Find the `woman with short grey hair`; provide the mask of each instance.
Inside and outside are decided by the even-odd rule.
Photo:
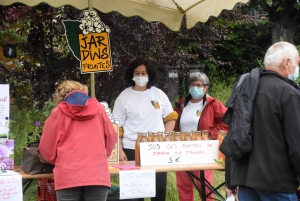
[[[189,83],[189,85],[193,82],[195,82],[199,80],[200,81],[204,84],[202,85],[209,86],[210,84],[210,83],[209,79],[205,73],[197,72],[196,73],[192,73],[190,77],[188,85]]]
[[[210,83],[209,79],[205,73],[197,72],[191,74],[188,84],[189,84],[189,95],[182,99],[176,103],[174,109],[178,114],[178,116],[174,130],[177,131],[183,131],[187,132],[196,131],[208,130],[209,135],[209,139],[217,139],[218,133],[219,130],[223,130],[228,131],[228,126],[220,120],[223,116],[227,109],[220,101],[214,98],[207,95]],[[176,172],[177,185],[179,197],[179,200],[183,201],[190,200],[188,201],[194,200],[194,186],[193,182],[189,177],[186,172]],[[206,180],[212,183],[212,170],[205,170],[204,172]],[[193,174],[200,178],[200,171],[193,171]],[[197,184],[200,189],[201,187],[200,182],[197,179]],[[209,189],[206,187],[206,194],[209,194]],[[213,200],[213,195],[210,195],[209,198]]]

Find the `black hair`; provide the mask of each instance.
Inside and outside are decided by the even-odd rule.
[[[152,61],[146,58],[136,58],[135,60],[131,62],[125,73],[125,81],[131,85],[131,86],[135,86],[135,82],[132,80],[134,76],[134,71],[137,67],[141,65],[145,65],[148,76],[149,82],[148,80],[147,87],[148,89],[152,87],[157,79],[157,72],[153,65]]]

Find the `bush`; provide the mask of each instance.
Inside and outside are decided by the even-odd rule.
[[[21,164],[21,160],[23,151],[23,147],[27,146],[27,144],[39,140],[40,134],[42,132],[45,120],[47,119],[50,113],[56,104],[52,100],[48,100],[50,101],[45,102],[42,110],[28,110],[24,109],[18,110],[12,110],[10,115],[9,130],[10,139],[14,139],[15,143],[15,164]]]

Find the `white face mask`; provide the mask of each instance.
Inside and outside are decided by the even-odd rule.
[[[142,76],[136,76],[132,79],[136,84],[137,86],[142,87],[146,86],[149,80],[148,77]]]

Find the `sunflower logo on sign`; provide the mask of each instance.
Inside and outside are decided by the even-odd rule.
[[[86,34],[97,32],[95,33],[100,33],[104,31],[108,33],[110,33],[110,28],[101,21],[100,18],[95,10],[85,10],[84,12],[83,10],[84,17],[81,21],[81,23],[79,26],[80,28],[83,32],[83,34],[88,35]]]
[[[64,20],[63,22],[65,29],[65,33],[67,38],[68,44],[74,55],[81,63],[81,73],[88,73],[108,71],[112,70],[110,41],[109,38],[109,34],[111,31],[109,27],[103,23],[95,10],[84,10],[83,13],[83,18],[79,21]]]
[[[151,103],[154,107],[156,109],[160,109],[160,105],[158,101],[154,100],[155,101],[151,101]]]

